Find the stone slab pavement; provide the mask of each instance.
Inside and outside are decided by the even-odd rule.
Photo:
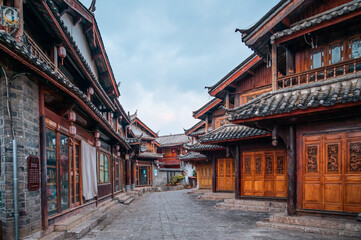
[[[268,239],[287,240],[293,239],[300,240],[308,240],[313,239],[326,240],[342,240],[348,238],[342,238],[338,236],[324,236],[317,234],[299,232],[256,227],[256,222],[269,217],[268,213],[261,213],[234,211],[218,209],[215,208],[216,201],[200,201],[196,199],[196,195],[187,194],[186,190],[182,191],[158,192],[144,195],[143,197],[134,201],[131,205],[127,206],[119,204],[108,210],[108,218],[82,238],[84,240],[96,239],[107,240],[115,239],[138,240],[163,240],[174,239],[191,240],[195,239],[200,240],[220,240],[247,239],[264,240]]]

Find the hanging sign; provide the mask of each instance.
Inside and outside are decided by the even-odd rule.
[[[16,30],[19,26],[19,22],[18,9],[16,8],[9,7],[5,6],[1,6],[1,25],[5,28],[16,28]]]
[[[27,158],[28,166],[28,187],[29,191],[34,191],[39,190],[40,186],[40,162],[39,157],[34,156],[30,156]]]

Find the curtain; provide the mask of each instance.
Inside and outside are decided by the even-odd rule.
[[[84,141],[81,141],[81,162],[82,184],[82,191],[83,197],[87,200],[92,199],[98,195],[97,183],[96,152],[96,148],[91,146],[91,145]]]

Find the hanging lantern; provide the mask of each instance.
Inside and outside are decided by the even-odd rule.
[[[95,144],[97,148],[101,147],[101,141],[100,140],[96,140],[96,144]]]
[[[116,147],[117,152],[118,151],[120,150],[120,146],[118,144]]]
[[[116,157],[120,157],[120,152],[118,151],[116,155],[118,156]]]
[[[89,87],[88,90],[89,95],[93,95],[94,93],[94,89],[91,87]]]
[[[58,55],[61,59],[62,60],[61,63],[63,66],[63,60],[66,56],[66,51],[65,47],[61,46],[58,48]]]
[[[73,136],[76,134],[76,127],[72,124],[69,128],[69,134]]]
[[[70,111],[68,115],[68,117],[69,121],[74,122],[76,121],[76,113],[74,111]]]
[[[97,129],[97,131],[95,131],[94,136],[96,139],[100,138],[100,133]]]

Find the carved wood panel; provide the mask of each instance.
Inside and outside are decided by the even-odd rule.
[[[217,159],[217,167],[218,171],[217,178],[217,191],[234,191],[235,182],[234,167],[234,162],[233,158],[225,158],[223,159]]]
[[[212,164],[210,163],[206,163],[204,164],[199,164],[196,166],[197,170],[197,175],[199,187],[201,189],[211,189],[212,187]]]
[[[303,160],[303,192],[302,205],[304,209],[310,209],[347,212],[361,212],[361,131],[357,132],[347,132],[306,136],[303,137],[303,147],[304,151]]]
[[[283,150],[277,150],[273,151],[244,152],[242,157],[243,165],[243,171],[241,174],[241,195],[250,196],[282,197],[286,197],[287,188],[286,167],[286,152]]]

